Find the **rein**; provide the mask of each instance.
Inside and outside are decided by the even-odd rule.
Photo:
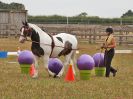
[[[29,40],[25,39],[27,40],[25,41],[32,42],[45,45],[47,46],[51,46],[51,44],[41,43],[34,41]],[[55,47],[66,48],[62,46],[59,46],[55,45]],[[74,50],[79,50],[77,49],[71,49]]]
[[[51,46],[53,50],[54,47],[66,48],[62,46],[58,46],[54,44],[54,42],[53,37],[49,34],[47,32],[47,36],[48,34],[52,40],[52,44],[50,44],[42,43],[30,40],[27,39],[27,35],[29,34],[25,35],[19,35],[26,38],[25,40],[27,41],[36,43],[41,44],[48,46]],[[79,50],[77,49],[71,49],[74,50]],[[52,49],[51,53],[52,55],[52,51],[53,51]],[[30,38],[32,35],[31,33]]]
[[[51,44],[42,43],[30,40],[27,39],[27,36],[26,39],[26,41],[35,43],[42,44],[47,46],[51,46]],[[71,49],[74,50],[86,50],[88,48],[78,48],[76,49]],[[66,47],[54,45],[55,47],[64,48]],[[24,35],[19,35],[24,37],[26,37]],[[96,50],[100,50],[101,48],[100,49],[96,49]]]

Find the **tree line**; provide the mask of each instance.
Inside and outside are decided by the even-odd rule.
[[[46,16],[30,16],[29,14],[28,19],[28,21],[34,23],[50,24],[133,24],[133,12],[131,10],[129,11],[128,11],[125,13],[119,18],[101,18],[97,16],[88,16],[86,12],[82,12],[81,14],[74,16],[69,17],[65,16],[56,15]],[[132,12],[132,14],[130,13]]]

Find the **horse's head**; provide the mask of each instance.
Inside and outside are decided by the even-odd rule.
[[[24,43],[25,41],[26,40],[27,40],[28,35],[30,37],[32,33],[30,32],[32,32],[32,28],[30,27],[29,26],[27,22],[23,22],[22,21],[23,25],[20,30],[21,32],[21,34],[19,40],[20,43]]]

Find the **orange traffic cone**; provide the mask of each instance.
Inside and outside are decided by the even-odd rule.
[[[30,76],[32,77],[34,75],[35,71],[35,68],[33,63],[30,68]]]
[[[65,81],[74,81],[75,79],[72,68],[72,65],[69,65],[69,66],[65,79]]]

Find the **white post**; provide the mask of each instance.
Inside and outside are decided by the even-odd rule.
[[[122,18],[120,18],[120,25],[124,24],[122,22]]]
[[[69,20],[67,15],[67,26],[69,24]]]

